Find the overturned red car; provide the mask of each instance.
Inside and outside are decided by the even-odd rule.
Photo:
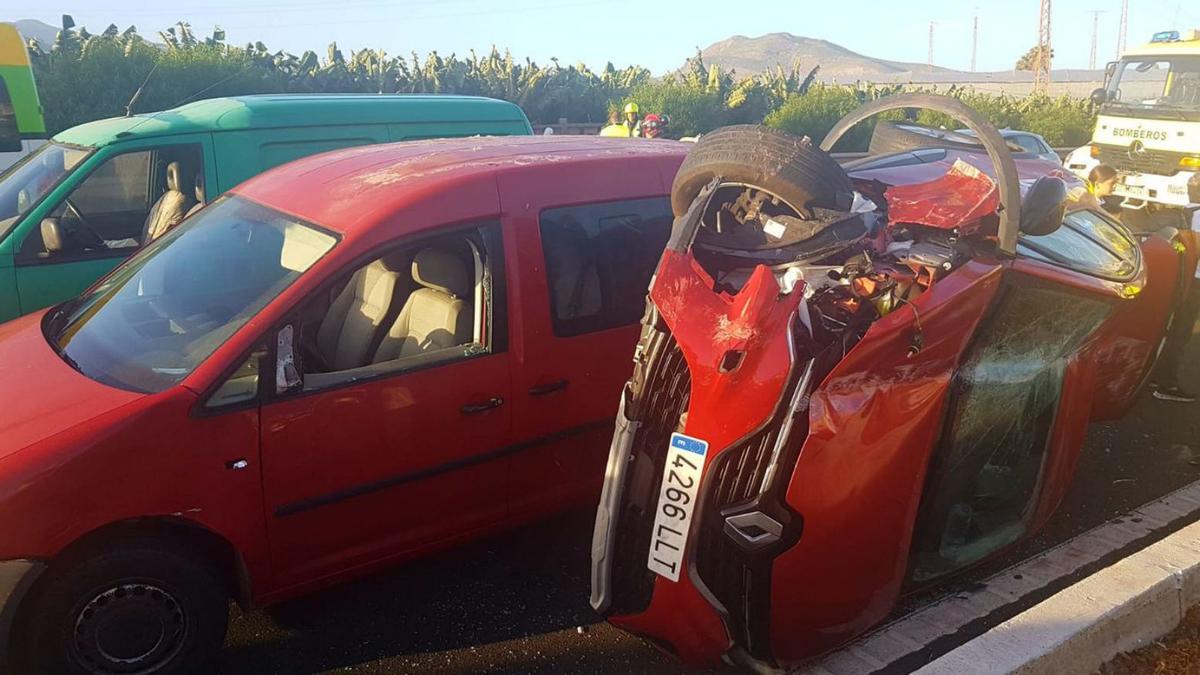
[[[901,593],[978,563],[1036,531],[1057,507],[1073,475],[1088,422],[1122,415],[1144,384],[1169,328],[1185,263],[1167,233],[1140,240],[1104,213],[1079,182],[1043,160],[1015,160],[995,129],[964,103],[932,95],[901,95],[871,103],[840,122],[820,146],[761,127],[730,127],[703,138],[682,166],[673,187],[674,229],[651,285],[632,377],[624,390],[592,543],[592,606],[622,628],[639,633],[696,667],[728,662],[771,667],[793,665],[860,634],[887,615]],[[918,107],[935,109],[958,118],[981,139],[980,150],[932,148],[868,158],[843,169],[826,153],[847,129],[879,111]]]

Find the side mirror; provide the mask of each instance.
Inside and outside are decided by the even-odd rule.
[[[1105,67],[1105,72],[1104,83],[1106,88],[1111,79],[1115,75],[1118,62],[1114,61],[1107,63]]]
[[[49,217],[43,219],[40,224],[40,228],[44,249],[47,254],[52,254],[60,252],[64,249],[64,235],[58,218]]]
[[[1068,191],[1065,181],[1060,178],[1052,176],[1042,176],[1034,182],[1022,199],[1021,216],[1019,228],[1022,233],[1034,236],[1049,235],[1061,227],[1065,216]]]
[[[1100,106],[1108,101],[1108,94],[1106,89],[1102,88],[1097,88],[1090,93],[1090,100],[1093,105]]]

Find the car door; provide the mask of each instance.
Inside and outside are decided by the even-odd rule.
[[[26,313],[62,301],[79,293],[138,249],[143,243],[143,228],[153,206],[167,191],[167,166],[173,164],[181,169],[181,181],[187,184],[177,186],[187,205],[193,204],[195,175],[204,172],[208,161],[202,138],[193,142],[132,146],[117,151],[103,152],[88,160],[65,193],[57,191],[22,222],[17,238],[20,243],[15,258],[17,288],[21,312]],[[46,224],[53,224],[56,234],[48,241]]]
[[[262,408],[262,461],[270,543],[279,586],[283,588],[388,558],[467,537],[506,515],[506,456],[510,449],[510,374],[513,362],[507,348],[505,281],[498,223],[458,230],[450,239],[408,241],[375,260],[349,265],[342,277],[349,280],[317,292],[279,333],[276,350],[284,391]],[[380,304],[381,283],[395,283],[391,310],[352,306],[345,313],[344,326],[334,331],[340,359],[348,325],[363,313],[381,311],[380,333],[370,339],[369,350],[380,356],[425,290],[416,271],[419,250],[447,246],[460,261],[475,258],[474,298],[458,300],[472,305],[471,341],[425,353],[368,359],[366,365],[340,363],[319,369],[317,353],[329,333],[327,317],[347,291],[370,274],[393,279],[362,287],[372,303]],[[426,316],[421,321],[438,321],[438,316]]]
[[[529,448],[515,457],[511,484],[514,513],[543,509],[598,494],[620,391],[631,370],[629,355],[636,341],[646,288],[670,231],[671,212],[657,161],[647,159],[618,167],[588,166],[587,174],[573,179],[571,172],[584,168],[544,165],[500,176],[501,198],[520,271],[522,367],[514,372],[513,395],[514,434]]]

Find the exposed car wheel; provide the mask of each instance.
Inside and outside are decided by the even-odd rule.
[[[983,146],[978,140],[964,134],[907,123],[899,123],[882,120],[876,124],[868,149],[870,155],[878,155],[909,151],[917,148],[936,147],[981,150]]]
[[[88,557],[61,568],[47,570],[29,599],[31,606],[23,607],[14,646],[14,662],[19,672],[65,674],[169,674],[205,672],[205,665],[223,644],[228,618],[228,596],[215,574],[201,563],[178,552],[145,543]]]
[[[839,164],[813,143],[772,128],[759,125],[735,125],[719,129],[701,138],[680,167],[672,186],[672,207],[676,216],[684,214],[702,188],[717,176],[727,183],[745,183],[767,191],[785,201],[797,211],[818,207],[836,210],[848,210],[852,199],[852,187],[848,176]]]

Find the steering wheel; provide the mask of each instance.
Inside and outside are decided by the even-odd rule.
[[[887,96],[863,105],[838,121],[821,143],[822,150],[829,152],[837,141],[856,124],[881,112],[910,108],[925,109],[949,115],[969,128],[983,145],[994,167],[1000,200],[998,237],[1000,251],[1012,256],[1015,252],[1021,218],[1021,198],[1018,170],[1003,138],[987,118],[958,99],[942,95],[910,93]]]
[[[79,210],[73,204],[69,198],[63,201],[64,205],[72,214],[84,232],[91,238],[90,248],[103,248],[106,246],[105,241],[91,226]],[[85,242],[85,247],[88,247],[89,242]]]

